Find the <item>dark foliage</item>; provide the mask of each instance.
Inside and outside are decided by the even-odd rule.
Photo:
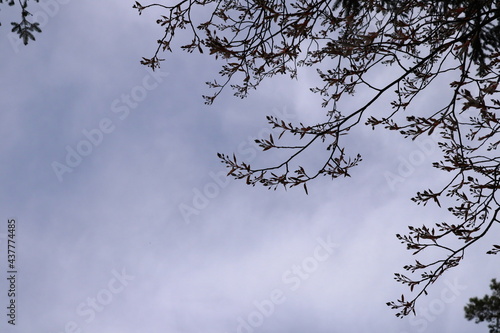
[[[39,23],[30,21],[30,16],[32,15],[27,9],[29,0],[18,1],[21,11],[21,20],[18,22],[11,22],[12,27],[11,31],[17,33],[23,41],[24,45],[27,45],[30,40],[35,40],[34,32],[40,33],[41,31]],[[9,0],[8,2],[4,2],[4,0],[0,0],[0,4],[6,3],[10,6],[15,6],[15,0]],[[39,2],[39,0],[34,0],[35,2]]]
[[[465,315],[466,320],[475,320],[475,323],[479,323],[485,321],[489,323],[489,333],[500,333],[500,284],[494,279],[491,281],[490,288],[493,294],[489,295],[485,295],[481,300],[476,297],[470,299],[468,304],[464,307]]]

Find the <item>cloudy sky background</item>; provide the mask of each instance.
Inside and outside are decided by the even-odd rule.
[[[41,5],[31,4],[31,11],[41,20],[43,32],[26,48],[9,33],[10,21],[19,19],[16,10],[2,5],[0,34],[2,82],[0,132],[1,204],[0,247],[0,332],[109,332],[131,333],[148,332],[225,333],[242,332],[313,333],[334,332],[487,332],[487,327],[464,320],[463,307],[469,298],[489,293],[489,281],[498,274],[498,257],[484,255],[494,241],[492,235],[467,252],[465,261],[441,279],[418,304],[420,316],[398,320],[386,304],[408,290],[395,282],[392,275],[414,259],[394,235],[407,232],[406,226],[450,220],[445,210],[414,205],[409,199],[417,191],[444,182],[447,177],[429,166],[439,155],[435,145],[405,141],[395,134],[362,126],[350,136],[349,147],[363,155],[363,163],[353,170],[351,179],[321,179],[309,185],[309,196],[300,189],[270,191],[224,178],[226,171],[215,154],[236,152],[256,163],[269,161],[269,154],[261,154],[252,143],[254,138],[271,133],[264,115],[274,114],[291,121],[312,123],[323,120],[325,110],[318,109],[318,98],[307,90],[316,80],[314,73],[304,72],[299,82],[280,77],[265,82],[244,101],[234,97],[227,89],[212,106],[205,106],[200,95],[210,93],[204,82],[216,77],[219,64],[206,56],[177,52],[166,55],[159,73],[153,74],[138,63],[142,56],[151,56],[162,31],[154,22],[160,11],[138,15],[131,1],[88,2],[41,0]],[[16,326],[7,324],[6,234],[8,218],[16,218],[17,307]],[[69,149],[88,148],[82,141],[97,128],[108,130],[90,152],[58,178],[53,162],[64,164]],[[402,161],[417,156],[425,156],[400,183],[389,185],[386,179],[387,172],[397,173]],[[420,103],[435,103],[439,90]],[[293,269],[298,266],[310,271],[302,275]],[[140,97],[127,103],[126,95]]]

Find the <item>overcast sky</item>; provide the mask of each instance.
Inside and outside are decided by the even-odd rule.
[[[325,111],[308,89],[315,80],[315,72],[303,72],[298,81],[279,77],[265,82],[244,101],[226,90],[211,107],[203,104],[202,94],[211,93],[204,83],[216,77],[220,65],[206,56],[176,51],[163,57],[167,59],[156,73],[149,72],[138,60],[152,55],[162,31],[154,22],[160,12],[138,15],[131,1],[108,1],[40,0],[40,4],[31,3],[31,11],[41,21],[43,32],[25,48],[9,31],[10,21],[17,18],[17,12],[2,5],[1,17],[0,162],[0,263],[0,332],[79,332],[135,333],[144,332],[214,333],[451,332],[458,333],[487,332],[487,327],[464,320],[463,309],[469,298],[486,294],[491,278],[498,277],[498,257],[484,255],[494,241],[491,236],[467,252],[464,262],[441,278],[417,304],[418,317],[398,319],[386,304],[408,290],[393,280],[393,274],[414,260],[394,234],[405,233],[409,224],[418,225],[451,220],[445,210],[414,205],[409,198],[418,191],[446,181],[447,177],[429,167],[439,156],[434,140],[408,142],[395,134],[362,126],[348,139],[353,154],[360,152],[364,159],[348,179],[321,179],[309,184],[309,196],[301,188],[272,191],[228,179],[216,153],[237,154],[248,161],[265,163],[270,155],[258,151],[252,141],[272,132],[264,117],[270,113],[289,121],[312,123],[324,120]],[[8,324],[7,220],[16,220],[16,326]],[[435,103],[441,92],[435,91],[421,104]],[[387,181],[387,174],[400,175],[400,182]]]

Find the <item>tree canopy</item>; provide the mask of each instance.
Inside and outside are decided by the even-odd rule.
[[[497,113],[500,108],[498,97],[500,77],[500,9],[497,1],[485,0],[392,1],[388,0],[181,0],[172,4],[135,2],[134,6],[140,13],[155,7],[163,12],[156,22],[165,30],[152,57],[142,59],[141,63],[154,69],[161,65],[160,52],[172,50],[175,45],[188,52],[206,52],[225,61],[219,73],[221,78],[207,83],[216,92],[203,98],[210,105],[228,84],[236,96],[243,98],[266,78],[282,73],[297,79],[300,67],[315,69],[324,84],[310,90],[322,96],[326,116],[324,122],[316,124],[291,124],[271,115],[267,117],[270,125],[281,130],[280,136],[256,141],[263,150],[282,150],[290,152],[287,158],[267,167],[254,167],[234,155],[218,154],[232,176],[254,186],[261,185],[269,188],[302,186],[307,193],[307,183],[321,176],[334,178],[350,176],[351,170],[361,162],[361,155],[347,151],[345,146],[351,129],[360,124],[399,132],[403,137],[413,140],[421,136],[438,133],[442,159],[433,163],[434,167],[448,174],[449,182],[442,188],[420,190],[412,200],[418,204],[432,203],[447,208],[452,215],[452,221],[409,227],[408,234],[395,236],[415,255],[425,250],[435,256],[434,260],[405,265],[406,274],[396,273],[395,279],[409,287],[414,296],[387,303],[400,317],[415,311],[415,302],[447,270],[458,265],[464,257],[465,250],[484,236],[499,220],[498,188],[500,180],[498,151],[500,122]],[[436,102],[433,111],[420,108],[416,98],[443,85],[443,79],[448,84],[447,94]],[[319,168],[303,167],[299,159],[317,144],[324,144],[324,160]],[[192,36],[177,45],[174,38],[179,30],[187,30]],[[383,110],[374,104],[383,98],[392,100]],[[500,246],[492,244],[491,254],[499,253]],[[384,71],[383,77],[376,74]]]
[[[500,283],[497,282],[496,279],[492,279],[490,286],[492,293],[491,295],[486,295],[481,299],[476,298],[478,297],[470,298],[469,303],[464,307],[465,315],[466,320],[475,320],[475,323],[479,323],[485,321],[489,323],[489,333],[500,333]]]

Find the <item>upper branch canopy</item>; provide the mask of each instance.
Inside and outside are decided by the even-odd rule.
[[[291,124],[275,117],[268,117],[269,124],[281,130],[279,137],[256,141],[263,150],[284,150],[290,154],[275,166],[255,168],[234,156],[218,154],[229,169],[229,174],[252,185],[260,184],[269,188],[303,186],[307,193],[306,183],[324,174],[331,177],[350,176],[351,169],[362,160],[358,153],[350,158],[344,143],[351,129],[362,122],[374,128],[378,126],[400,132],[404,137],[414,139],[424,134],[439,133],[442,159],[432,165],[450,175],[450,182],[438,190],[425,189],[413,198],[416,203],[425,205],[430,202],[446,206],[458,223],[437,222],[434,228],[410,226],[409,235],[396,235],[415,255],[426,249],[445,250],[446,255],[426,264],[419,262],[404,267],[410,271],[424,270],[421,276],[415,279],[397,273],[396,279],[414,289],[417,285],[422,287],[412,300],[401,299],[387,304],[400,311],[397,315],[406,315],[414,311],[415,301],[447,270],[458,265],[463,258],[465,249],[483,237],[499,220],[498,190],[500,182],[500,159],[498,153],[500,121],[497,116],[500,105],[497,88],[500,81],[500,8],[497,0],[440,0],[436,1],[344,0],[184,0],[171,5],[156,4],[142,5],[137,1],[134,7],[141,12],[151,7],[160,7],[165,13],[156,22],[166,29],[152,58],[143,58],[142,63],[154,69],[160,65],[159,52],[171,49],[177,29],[189,29],[192,34],[191,42],[180,47],[190,52],[205,50],[224,61],[220,74],[224,82],[213,81],[208,83],[217,92],[204,98],[209,105],[230,82],[236,96],[244,97],[265,78],[284,73],[296,79],[299,67],[315,67],[324,84],[310,90],[323,96],[323,107],[328,109],[325,122],[317,124]],[[415,99],[442,82],[442,77],[449,79],[448,97],[436,102],[434,110],[421,110]],[[302,166],[299,158],[318,145],[324,145],[324,162],[317,168],[308,169]],[[377,109],[377,117],[371,112],[375,102],[387,97],[393,100],[384,112]],[[361,102],[351,103],[358,90],[363,92]],[[296,140],[296,144],[281,144],[280,140]],[[496,245],[489,253],[499,253],[500,246]],[[193,18],[203,16],[207,18],[196,22]],[[376,75],[382,69],[385,76]]]

